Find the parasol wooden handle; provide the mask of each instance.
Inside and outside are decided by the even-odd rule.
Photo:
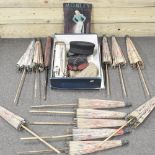
[[[113,133],[108,137],[101,143],[96,147],[99,147],[105,142],[109,140],[115,135],[122,129],[128,125],[133,119],[131,119],[128,121],[123,125],[119,128]]]
[[[51,37],[47,37],[45,48],[44,57],[44,65],[45,67],[49,67],[50,66],[51,58],[51,53],[52,41]]]
[[[147,95],[150,96],[150,93],[145,80],[143,74],[139,65],[139,63],[137,63],[137,66],[139,74],[141,81],[143,84],[143,86]]]
[[[51,54],[52,42],[53,42],[51,38],[52,37],[47,37],[45,48],[44,57],[44,61],[45,73],[44,86],[43,90],[44,88],[43,99],[46,100],[47,96],[47,90],[48,76],[48,69],[50,65],[51,59]]]
[[[20,126],[28,132],[35,137],[40,141],[47,146],[52,150],[53,150],[57,153],[60,154],[61,152],[54,147],[48,143],[35,133],[25,126],[23,125]]]
[[[76,125],[76,123],[74,122],[32,122],[29,124],[34,125]]]
[[[130,122],[132,120],[129,121],[123,125],[119,128],[113,133],[102,142],[104,142],[109,140],[115,135],[122,129],[127,126]]]
[[[69,135],[65,135],[53,136],[44,136],[40,138],[44,139],[48,139],[53,140],[62,139],[70,137],[74,137],[73,136],[72,134],[67,134]],[[25,138],[20,138],[20,140],[37,140],[37,137],[23,137]]]
[[[17,106],[19,99],[22,89],[26,75],[26,70],[24,67],[24,70],[22,74],[22,76],[20,80],[19,86],[18,86],[16,94],[14,100],[14,102]]]
[[[40,113],[45,114],[60,114],[73,115],[75,114],[75,112],[63,111],[56,111],[42,110],[31,110],[28,112],[33,113],[38,113],[42,114]]]
[[[124,80],[121,68],[120,63],[118,66],[120,78],[122,88],[124,96],[127,96],[127,93]]]
[[[76,103],[74,104],[55,104],[47,105],[43,105],[31,106],[31,108],[46,108],[59,107],[71,107],[69,106],[73,107],[78,105]]]
[[[108,64],[105,64],[105,68],[106,76],[106,80],[107,92],[108,97],[110,94],[110,84],[109,77]]]

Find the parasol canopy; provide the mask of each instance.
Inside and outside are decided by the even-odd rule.
[[[127,52],[129,60],[130,63],[133,68],[137,68],[137,62],[141,68],[144,68],[144,64],[143,61],[134,45],[129,36],[126,37]]]
[[[113,65],[112,63],[113,67],[116,67],[120,65],[122,66],[126,65],[126,60],[123,54],[123,52],[117,42],[116,38],[113,36],[112,37],[112,51]]]
[[[143,87],[147,95],[150,96],[150,93],[146,82],[142,72],[142,71],[140,70],[144,68],[144,64],[138,52],[130,38],[127,36],[126,41],[127,50],[128,56],[130,63],[133,68],[137,68],[139,73],[140,78],[143,85]]]
[[[127,122],[125,123],[113,133],[108,137],[101,143],[97,146],[99,147],[104,143],[109,140],[114,136],[121,130],[128,125],[130,125],[130,127],[137,128],[140,124],[144,122],[144,121],[154,109],[155,107],[155,97],[153,97],[153,98],[149,100],[140,106],[132,112],[129,114],[128,114],[127,118]]]
[[[112,64],[112,60],[109,48],[108,43],[106,36],[103,36],[102,44],[103,48],[102,53],[103,51],[102,55],[102,59],[103,63],[108,64]]]
[[[33,67],[33,60],[34,52],[35,40],[32,40],[29,45],[26,51],[22,56],[17,63],[17,68],[21,71],[23,71],[19,84],[17,90],[14,100],[14,103],[18,104],[19,99],[22,89],[25,79],[27,70],[28,71],[32,71]]]
[[[84,128],[86,129],[91,128],[89,129],[98,128],[117,127],[124,125],[126,122],[125,120],[113,119],[91,119],[81,118],[77,118],[77,126],[78,128],[82,128],[82,129]]]
[[[131,124],[129,125],[135,128],[139,126],[140,124],[144,122],[144,121],[154,109],[155,107],[155,97],[153,97],[153,98],[146,102],[140,106],[135,110],[129,114],[128,114],[127,118],[128,122],[129,120],[133,120],[128,124]]]
[[[31,71],[33,66],[33,65],[32,61],[33,63],[34,50],[35,40],[32,40],[29,45],[26,51],[22,56],[17,63],[17,68],[20,70],[26,69],[27,71]]]
[[[103,129],[73,129],[73,139],[74,141],[78,141],[89,140],[102,139],[107,137],[117,130],[118,129],[105,128]],[[128,134],[132,131],[128,128],[124,129],[123,131],[123,129],[118,132],[115,136],[127,134]]]
[[[80,108],[84,108],[88,109],[86,108],[95,109],[109,109],[116,108],[125,107],[129,107],[133,105],[129,102],[125,103],[124,101],[108,100],[92,99],[83,98],[79,98],[78,103],[78,107]]]
[[[99,151],[101,151],[117,147],[123,146],[128,144],[129,142],[126,140],[109,140],[111,141],[107,141],[104,143],[99,147],[96,147],[103,141],[70,141],[69,144],[69,155],[79,155],[93,153]]]
[[[43,71],[44,66],[43,55],[43,54],[41,46],[41,42],[40,41],[36,41],[35,46],[35,51],[33,61],[34,65],[34,69],[38,69],[37,70],[39,69],[39,71]]]

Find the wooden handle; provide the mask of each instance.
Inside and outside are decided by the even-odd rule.
[[[123,94],[126,98],[127,94],[127,90],[126,89],[124,80],[121,68],[120,63],[118,67],[119,72],[121,85],[122,87]]]
[[[22,125],[23,130],[24,129],[29,133],[35,137],[45,145],[51,149],[52,150],[59,154],[61,153],[59,150],[54,147],[44,140],[39,136],[28,128],[26,126]]]
[[[23,87],[26,75],[26,70],[24,67],[24,72],[23,70],[22,76],[20,80],[19,86],[18,86],[16,94],[14,100],[14,102],[17,106],[19,99],[20,95]]]
[[[53,41],[51,38],[52,37],[47,37],[45,48],[44,59],[44,65],[45,67],[49,67],[50,66],[51,56],[51,49]]]
[[[140,78],[144,88],[144,90],[148,96],[152,95],[150,93],[147,85],[144,77],[140,67],[139,63],[137,63],[137,66]]]

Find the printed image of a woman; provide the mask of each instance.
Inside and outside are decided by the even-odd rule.
[[[75,10],[75,14],[73,18],[72,19],[75,23],[75,25],[73,29],[73,32],[76,33],[84,33],[84,23],[86,19],[86,17],[82,14],[78,11],[80,10]]]

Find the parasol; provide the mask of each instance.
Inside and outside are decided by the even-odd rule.
[[[48,71],[50,66],[51,60],[51,52],[53,41],[51,37],[47,37],[45,48],[44,55],[44,60],[45,74],[44,89],[43,99],[46,100],[47,96],[47,91],[48,77]]]
[[[114,108],[129,107],[133,105],[129,102],[124,103],[126,102],[123,101],[109,100],[91,99],[83,98],[79,98],[78,100],[78,104],[74,103],[76,104],[72,103],[74,104],[59,104],[43,105],[31,106],[31,108],[36,109],[48,108],[61,107],[59,108],[64,107],[76,107],[86,109],[112,109]]]
[[[103,36],[102,45],[102,62],[104,66],[105,64],[105,69],[106,79],[107,93],[107,95],[110,95],[110,86],[109,77],[108,66],[112,64],[112,60],[109,48],[108,43],[106,36]]]
[[[69,155],[79,155],[93,153],[99,151],[101,151],[114,148],[117,147],[123,146],[128,144],[129,142],[126,140],[112,140],[108,141],[104,142],[106,143],[101,143],[103,144],[99,146],[101,147],[96,147],[103,141],[70,141],[69,144]]]
[[[140,78],[144,88],[147,95],[150,95],[150,93],[147,85],[145,79],[141,70],[142,69],[144,68],[144,64],[143,61],[134,45],[129,36],[127,36],[126,39],[127,52],[129,60],[130,63],[133,68],[137,68],[139,73]]]
[[[61,135],[55,136],[42,136],[41,138],[48,140],[59,140],[71,138],[75,141],[92,140],[107,138],[110,135],[118,129],[105,128],[103,129],[74,129],[72,130],[72,134]],[[125,128],[127,129],[123,129],[118,132],[115,136],[118,136],[131,133],[131,132],[130,128]],[[37,138],[35,137],[26,137],[22,138],[19,139],[23,140],[37,140]]]
[[[39,87],[40,97],[41,99],[41,91],[40,76],[40,72],[44,70],[44,65],[43,56],[41,44],[41,41],[37,40],[35,43],[35,50],[33,60],[33,65],[34,63],[33,69],[35,73],[34,88],[34,97],[37,97],[37,92],[38,84],[39,82]]]
[[[91,153],[98,151],[101,151],[110,149],[119,147],[127,145],[130,142],[127,140],[112,140],[110,141],[105,142],[107,143],[101,144],[103,145],[99,148],[96,148],[96,146],[100,143],[102,142],[100,141],[70,141],[69,144],[69,152],[68,149],[58,149],[62,152],[66,154],[73,155],[79,155]],[[35,151],[31,151],[19,152],[16,154],[26,154],[24,155],[33,154],[40,154],[53,153],[53,150],[39,150]]]
[[[121,66],[125,66],[126,65],[126,61],[124,56],[123,53],[123,52],[117,42],[115,37],[113,35],[112,40],[112,54],[113,62],[112,66],[115,68],[116,67],[118,67],[120,78],[122,88],[124,96],[127,96],[127,93],[124,80],[123,75],[121,68]]]
[[[127,123],[127,121],[126,120],[118,119],[95,119],[79,118],[75,118],[75,121],[71,122],[32,122],[29,124],[34,125],[77,125],[78,128],[86,129],[90,129],[105,128],[112,128],[121,126]]]
[[[33,61],[34,50],[35,40],[32,40],[29,45],[26,51],[22,56],[17,63],[17,66],[18,70],[22,71],[23,72],[20,80],[19,85],[17,89],[16,94],[14,99],[14,103],[17,104],[18,104],[19,99],[22,89],[25,79],[26,75],[26,72],[32,71],[33,66],[32,59]]]
[[[22,130],[23,129],[27,131],[29,133],[35,137],[41,142],[49,148],[54,151],[58,153],[59,153],[61,152],[54,147],[48,143],[35,133],[29,129],[26,125],[26,123],[25,119],[13,113],[1,106],[0,107],[0,117],[1,117],[5,120],[12,126],[16,129],[18,130]]]
[[[76,112],[66,111],[57,111],[41,110],[30,110],[30,113],[43,114],[53,114],[68,115],[76,115],[77,118],[90,118],[88,119],[95,118],[105,118],[109,119],[110,118],[121,119],[126,117],[127,113],[123,112],[114,111],[104,110],[88,109],[77,108]]]
[[[155,97],[152,98],[140,106],[132,112],[128,114],[127,118],[127,122],[125,123],[113,133],[108,137],[101,143],[97,146],[99,147],[105,142],[112,138],[114,135],[128,125],[131,127],[136,128],[145,121],[145,120],[154,109],[155,107]]]

